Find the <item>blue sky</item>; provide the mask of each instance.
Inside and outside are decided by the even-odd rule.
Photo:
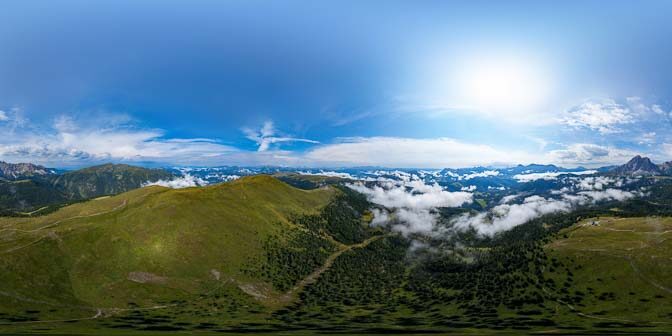
[[[83,1],[3,1],[0,10],[0,161],[28,161],[59,167],[74,167],[109,161],[154,165],[263,165],[316,166],[462,167],[477,165],[505,165],[534,162],[587,167],[622,163],[635,154],[646,154],[658,162],[672,159],[672,66],[671,26],[667,17],[672,9],[670,1],[507,1],[367,1],[197,1],[102,1],[93,6]]]

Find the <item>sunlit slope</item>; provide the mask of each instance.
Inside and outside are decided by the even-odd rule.
[[[583,298],[570,304],[575,310],[568,309],[566,317],[578,316],[583,321],[589,320],[598,325],[607,324],[617,325],[621,324],[634,325],[645,323],[669,328],[672,324],[672,305],[670,301],[672,295],[672,218],[651,217],[621,218],[604,217],[584,220],[572,227],[561,232],[560,238],[547,246],[547,251],[568,267],[573,279],[573,286],[567,289],[568,297]]]
[[[293,228],[288,219],[292,215],[317,213],[336,193],[334,189],[298,190],[268,176],[256,176],[210,187],[175,190],[158,187],[143,188],[115,196],[69,206],[47,216],[35,218],[0,218],[0,296],[0,308],[34,306],[34,301],[43,301],[56,306],[125,307],[131,302],[141,306],[149,306],[201,292],[216,279],[226,279],[232,285],[262,282],[245,270],[251,263],[263,257],[263,239]]]

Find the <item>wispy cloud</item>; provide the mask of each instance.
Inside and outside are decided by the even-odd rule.
[[[548,172],[538,173],[518,174],[513,176],[518,182],[525,183],[534,181],[539,180],[553,180],[557,179],[560,175],[585,175],[594,174],[598,172],[595,170],[585,170],[587,171],[571,172]]]
[[[587,130],[595,132],[602,136],[618,136],[627,142],[627,137],[642,141],[638,134],[645,134],[643,142],[650,143],[654,140],[651,136],[657,130],[670,128],[670,116],[660,104],[649,104],[639,97],[634,96],[619,100],[611,99],[590,99],[566,111],[557,121],[574,130]]]
[[[620,126],[635,122],[635,113],[627,106],[618,103],[612,99],[604,99],[597,101],[588,101],[581,104],[568,110],[564,117],[560,119],[561,123],[574,128],[587,128],[598,132],[602,134],[609,134],[622,132]]]
[[[531,163],[535,158],[524,152],[499,150],[487,145],[465,143],[454,139],[444,138],[420,139],[389,137],[377,137],[363,138],[346,138],[337,143],[325,145],[311,150],[305,156],[310,161],[329,165],[365,165],[395,167],[423,167],[427,168],[462,167],[481,165],[496,165],[520,163]]]
[[[259,152],[263,152],[269,150],[270,146],[273,144],[285,142],[303,142],[316,144],[320,142],[314,140],[284,136],[278,136],[278,131],[276,130],[272,121],[266,121],[259,130],[253,130],[248,128],[244,128],[243,131],[248,139],[257,143]]]
[[[86,162],[107,161],[142,161],[179,162],[188,159],[195,160],[237,151],[235,148],[221,144],[217,140],[200,138],[190,139],[180,139],[166,138],[164,130],[138,128],[125,116],[106,114],[98,118],[79,119],[72,116],[58,116],[51,126],[45,129],[33,127],[27,125],[13,129],[13,136],[0,139],[0,157],[7,160],[20,161],[31,161],[39,163],[54,163],[60,165],[81,164]]]
[[[641,153],[635,151],[613,147],[582,143],[572,144],[564,148],[550,151],[547,153],[548,161],[562,165],[594,167],[606,165],[621,164],[627,161],[634,156]]]

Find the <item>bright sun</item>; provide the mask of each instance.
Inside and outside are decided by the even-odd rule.
[[[470,62],[462,67],[458,76],[458,87],[465,104],[479,108],[508,110],[512,109],[519,110],[527,110],[538,106],[546,97],[548,88],[545,76],[534,65],[516,60],[508,60],[494,59],[492,60],[482,60]]]

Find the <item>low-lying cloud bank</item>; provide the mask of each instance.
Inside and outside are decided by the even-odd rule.
[[[624,190],[618,189],[633,181],[629,179],[597,176],[583,177],[574,176],[565,178],[569,185],[561,190],[553,190],[550,197],[515,195],[504,196],[500,203],[487,211],[463,214],[439,225],[439,219],[436,209],[442,207],[457,207],[473,202],[473,194],[469,192],[448,192],[437,184],[429,185],[420,180],[379,182],[373,185],[360,182],[347,185],[351,188],[366,195],[371,202],[385,207],[387,209],[374,209],[372,225],[389,225],[391,229],[404,235],[419,234],[437,238],[446,237],[456,232],[474,230],[480,236],[492,236],[545,215],[555,213],[567,213],[579,207],[606,201],[622,201],[646,195],[643,190]]]
[[[585,170],[587,171],[569,172],[548,172],[538,173],[518,174],[513,176],[513,178],[522,183],[535,181],[538,180],[553,180],[557,179],[560,175],[590,175],[598,172],[595,170]]]
[[[606,201],[624,201],[636,197],[645,195],[643,190],[634,190],[628,191],[619,189],[638,180],[634,178],[629,178],[602,176],[568,176],[561,179],[565,186],[558,190],[550,190],[552,197],[543,197],[536,195],[526,197],[519,203],[511,204],[523,195],[511,195],[503,197],[498,205],[487,211],[476,214],[465,214],[451,220],[452,230],[465,230],[474,229],[479,235],[492,236],[500,232],[505,231],[534,219],[551,213],[568,212],[578,207]]]
[[[355,177],[350,174],[345,172],[341,172],[329,171],[320,170],[319,172],[303,171],[299,171],[298,173],[302,175],[315,176],[337,177],[341,178],[350,179],[356,179]]]
[[[177,177],[171,180],[161,180],[153,182],[149,182],[142,185],[145,186],[151,186],[153,185],[167,187],[175,189],[178,189],[192,187],[204,186],[208,184],[208,182],[202,179],[187,173],[180,177]]]
[[[569,212],[578,206],[613,200],[622,201],[642,195],[640,191],[634,192],[610,188],[602,191],[583,191],[576,194],[564,194],[559,198],[546,198],[536,195],[525,198],[521,204],[500,204],[487,211],[476,214],[467,214],[461,215],[451,221],[452,230],[466,231],[473,228],[479,235],[492,236],[497,233],[509,230],[517,226],[547,214],[565,212]]]
[[[406,235],[414,233],[427,233],[432,231],[436,226],[438,215],[432,211],[439,207],[457,207],[473,201],[473,195],[468,192],[450,192],[445,190],[437,184],[429,185],[420,180],[413,180],[409,181],[390,181],[382,182],[372,186],[368,186],[361,182],[347,184],[350,188],[364,194],[372,202],[390,209],[393,213],[389,213],[385,210],[374,209],[372,225],[386,225],[394,222],[392,229]]]

